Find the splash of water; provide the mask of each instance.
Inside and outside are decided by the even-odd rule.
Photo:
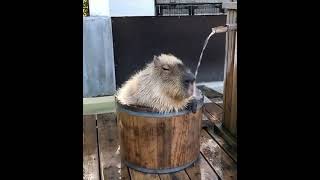
[[[203,54],[204,51],[206,47],[211,36],[213,36],[215,33],[215,31],[212,31],[206,39],[203,46],[198,62],[198,63],[195,73],[195,79],[198,79],[197,78],[198,71],[201,63],[201,62]],[[195,85],[196,80],[195,80],[194,84],[193,96],[196,97],[196,83]]]

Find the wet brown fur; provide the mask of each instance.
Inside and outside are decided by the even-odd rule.
[[[161,54],[159,57],[155,56],[153,61],[151,63],[147,64],[145,68],[134,75],[127,81],[123,84],[121,88],[117,91],[116,96],[117,100],[122,104],[127,105],[137,105],[142,106],[149,107],[156,111],[161,112],[165,112],[178,111],[185,108],[192,97],[186,94],[186,90],[183,85],[181,80],[182,76],[181,68],[179,70],[179,66],[183,65],[182,61],[176,57],[171,54]],[[166,69],[171,69],[168,71],[164,70]]]

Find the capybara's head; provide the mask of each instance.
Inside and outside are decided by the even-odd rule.
[[[159,56],[154,56],[153,61],[155,78],[157,78],[158,82],[162,84],[161,87],[163,87],[162,91],[166,93],[169,96],[175,99],[179,100],[183,99],[188,98],[193,95],[194,87],[195,77],[188,67],[186,67],[180,59],[171,54],[162,54]]]

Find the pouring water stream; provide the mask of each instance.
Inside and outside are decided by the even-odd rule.
[[[214,35],[216,31],[212,30],[212,31],[206,39],[203,46],[198,62],[197,67],[195,73],[195,80],[194,85],[193,96],[196,97],[196,84],[195,84],[196,82],[198,71],[201,64],[202,57],[205,49],[207,45],[209,40],[211,37],[212,36]]]

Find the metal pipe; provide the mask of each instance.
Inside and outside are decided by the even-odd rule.
[[[220,26],[213,28],[212,29],[213,32],[216,33],[223,33],[229,31],[236,31],[237,29],[237,24],[227,24],[224,26]]]

